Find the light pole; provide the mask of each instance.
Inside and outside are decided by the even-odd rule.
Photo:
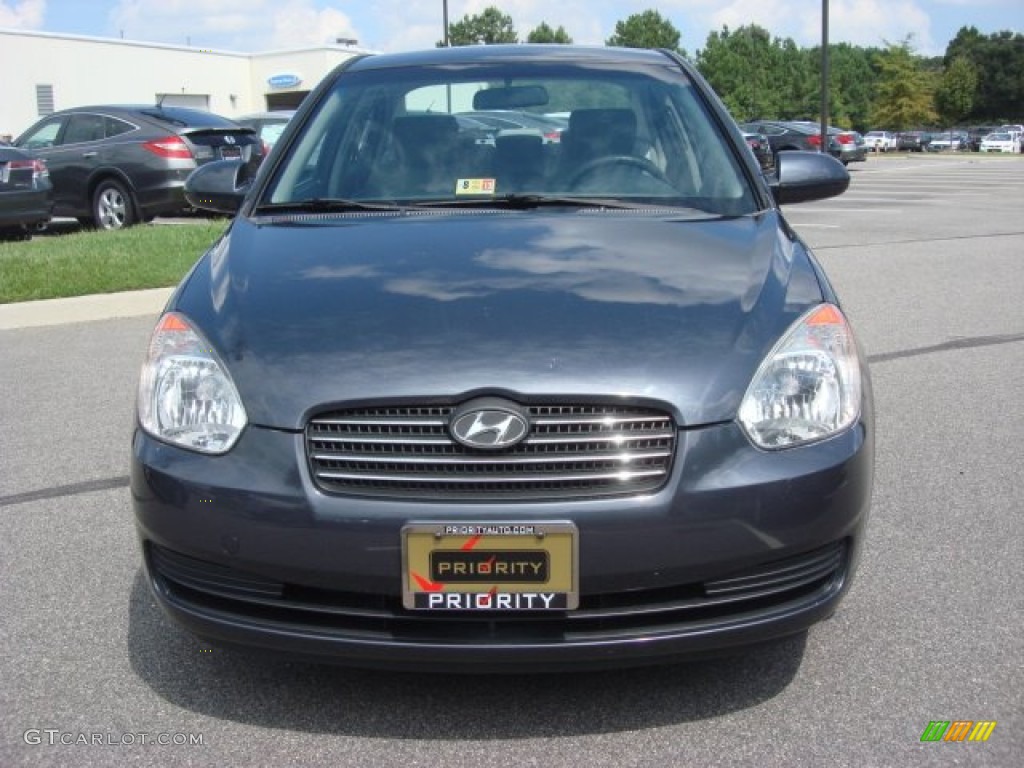
[[[447,0],[443,0],[443,23],[444,27],[443,38],[444,47],[449,47],[449,32],[448,9],[448,4]]]
[[[828,111],[829,103],[829,83],[828,20],[829,0],[822,0],[822,30],[821,53],[821,104],[820,115],[821,147],[820,152],[828,153],[828,143],[829,139],[827,131],[829,119]]]

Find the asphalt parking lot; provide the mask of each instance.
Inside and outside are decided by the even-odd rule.
[[[466,678],[353,671],[211,648],[171,625],[156,608],[142,579],[126,480],[135,380],[154,315],[0,331],[0,514],[5,524],[0,549],[0,766],[590,766],[1018,766],[1024,753],[1024,487],[1022,471],[1024,344],[1024,157],[927,156],[879,157],[852,166],[852,188],[842,197],[787,208],[786,215],[823,261],[871,359],[877,414],[876,490],[866,550],[854,588],[834,618],[799,636],[737,657],[651,669],[536,677]],[[996,721],[988,742],[921,742],[931,721]]]

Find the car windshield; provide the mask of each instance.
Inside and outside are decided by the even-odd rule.
[[[684,73],[673,66],[623,70],[537,62],[491,63],[469,65],[375,68],[344,72],[318,103],[282,159],[257,204],[257,210],[327,202],[456,205],[522,204],[523,200],[569,205],[604,200],[639,206],[682,206],[721,215],[742,215],[759,209],[750,179],[742,169],[740,152],[728,141]]]

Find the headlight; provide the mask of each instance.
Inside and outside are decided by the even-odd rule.
[[[141,373],[138,396],[138,416],[142,428],[154,437],[188,449],[210,454],[223,454],[232,448],[247,423],[247,416],[237,391],[226,369],[208,343],[196,332],[182,315],[173,312],[163,315],[153,332],[148,356]]]
[[[846,320],[838,308],[830,304],[823,304],[807,312],[787,332],[762,363],[749,386],[739,409],[738,420],[752,441],[761,448],[786,448],[826,438],[852,425],[859,416],[861,400],[861,374],[854,337]]]

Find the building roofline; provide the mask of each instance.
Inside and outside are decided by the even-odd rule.
[[[202,53],[243,58],[251,58],[321,51],[346,52],[355,55],[373,52],[358,47],[336,44],[321,44],[313,46],[254,52],[246,52],[204,48],[197,46],[174,44],[128,39],[40,31],[15,28],[0,27],[0,34],[51,39],[60,39],[103,44],[108,44],[196,53]]]

